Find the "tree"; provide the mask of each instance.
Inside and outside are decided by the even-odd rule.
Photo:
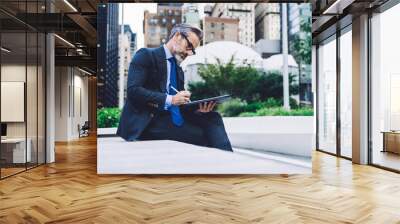
[[[311,64],[311,52],[312,46],[311,25],[311,18],[307,17],[307,18],[302,17],[301,19],[300,26],[301,32],[299,32],[294,36],[294,40],[292,43],[292,47],[293,51],[292,53],[294,57],[299,64],[299,68],[301,68],[300,64]]]
[[[302,75],[305,71],[303,71],[303,65],[310,65],[311,63],[312,38],[311,33],[311,17],[307,17],[307,18],[302,17],[300,23],[300,27],[301,31],[295,34],[294,39],[291,43],[292,54],[297,62],[298,63],[299,77],[299,85]]]

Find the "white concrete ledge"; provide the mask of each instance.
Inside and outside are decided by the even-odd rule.
[[[117,131],[117,128],[98,128],[97,131],[97,135],[100,136],[115,136]]]
[[[273,160],[224,151],[212,148],[203,147],[172,141],[147,141],[127,142],[118,137],[111,137],[107,138],[98,138],[97,153],[97,170],[98,174],[311,174],[311,168],[309,167]]]
[[[311,158],[311,152],[315,144],[314,118],[311,116],[260,116],[256,117],[227,117],[223,118],[226,130],[233,147],[254,150],[306,157]],[[98,136],[115,136],[116,134],[117,128],[99,128],[97,132]]]
[[[259,151],[274,152],[284,154],[307,157],[311,157],[311,152],[314,146],[314,120],[312,116],[261,116],[257,117],[230,117],[224,118],[224,122],[227,133],[231,142],[232,146],[239,148],[254,149]]]

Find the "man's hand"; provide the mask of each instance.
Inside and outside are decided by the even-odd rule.
[[[205,113],[212,111],[216,104],[217,103],[212,101],[210,102],[200,103],[199,107],[201,107],[196,111],[200,112]]]
[[[181,91],[179,92],[175,95],[173,95],[172,100],[172,104],[176,106],[178,106],[186,103],[190,101],[190,99],[191,93],[188,91]]]

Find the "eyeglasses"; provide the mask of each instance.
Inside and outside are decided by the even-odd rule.
[[[181,34],[185,39],[187,42],[190,50],[191,50],[194,56],[196,53],[193,45],[189,40],[187,36],[185,34],[181,33]]]

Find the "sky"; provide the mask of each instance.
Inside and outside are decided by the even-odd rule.
[[[151,13],[156,13],[157,9],[157,4],[155,3],[120,3],[120,25],[122,21],[122,7],[123,9],[123,20],[124,24],[129,24],[133,32],[137,34],[137,49],[144,47],[143,25],[144,11],[147,10]],[[203,10],[204,6],[208,3],[198,3],[199,7],[200,19],[204,16]]]

